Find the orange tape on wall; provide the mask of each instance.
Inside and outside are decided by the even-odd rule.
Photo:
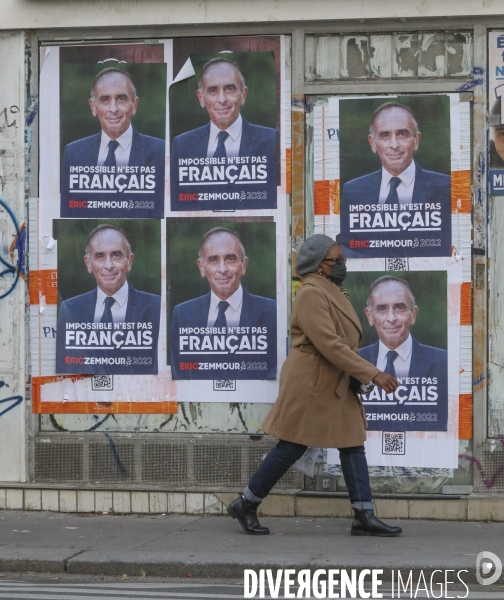
[[[65,414],[177,414],[178,410],[178,403],[173,401],[149,402],[79,402],[71,401],[67,402],[55,401],[41,401],[41,389],[43,385],[67,379],[75,381],[93,377],[90,375],[76,375],[64,376],[54,376],[36,377],[32,378],[32,410],[34,414],[52,414],[56,413]]]
[[[460,325],[472,325],[472,293],[471,282],[463,282],[461,285],[461,302]]]
[[[319,215],[340,214],[340,180],[320,180],[314,182],[314,209],[315,215]],[[451,176],[451,206],[453,212],[466,213],[471,213],[471,176],[470,171],[454,171]]]
[[[57,304],[57,294],[58,290],[57,283],[57,270],[42,270],[38,271],[30,271],[29,276],[29,288],[30,304],[40,304],[40,295],[45,296],[46,304]]]
[[[451,175],[451,204],[452,212],[467,213],[471,213],[471,173],[468,169],[467,171],[454,171]]]
[[[473,421],[472,398],[472,394],[459,394],[459,439],[466,440],[472,439],[473,436],[472,431]]]
[[[322,180],[314,182],[314,214],[319,215],[340,214],[340,180]]]

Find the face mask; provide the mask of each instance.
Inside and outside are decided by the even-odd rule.
[[[340,264],[334,263],[330,265],[331,274],[329,278],[333,283],[338,284],[342,283],[346,276],[347,270],[345,264]]]

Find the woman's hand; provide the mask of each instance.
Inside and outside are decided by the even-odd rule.
[[[398,386],[398,382],[396,378],[389,374],[383,372],[379,372],[372,380],[372,382],[381,388],[388,393],[394,392]]]

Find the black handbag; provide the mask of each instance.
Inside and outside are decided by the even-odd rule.
[[[361,393],[360,390],[362,383],[354,377],[350,376],[350,388],[355,394]]]

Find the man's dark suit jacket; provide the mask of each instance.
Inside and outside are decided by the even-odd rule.
[[[411,203],[441,203],[442,232],[427,232],[436,238],[440,233],[449,250],[451,246],[451,177],[447,175],[423,169],[416,163],[414,187]],[[344,184],[341,196],[341,228],[345,242],[347,237],[352,237],[353,233],[348,233],[350,228],[349,221],[349,206],[355,204],[378,204],[382,175],[382,169],[379,170],[370,174],[351,180]],[[348,244],[344,243],[346,256],[362,256],[362,253],[356,253],[348,248]],[[373,233],[373,239],[387,239],[392,234],[386,233]],[[449,255],[450,251],[439,254],[434,255]],[[389,256],[396,255],[389,252]],[[445,232],[450,234],[446,237]]]
[[[438,392],[441,399],[443,395],[443,391],[447,394],[447,351],[439,348],[421,344],[412,336],[412,352],[409,372],[408,377],[437,377],[438,385]],[[379,342],[376,343],[359,350],[359,355],[376,366],[379,349]]]
[[[90,194],[86,197],[84,193],[74,194],[69,189],[69,172],[70,166],[97,166],[102,132],[67,144],[64,151],[60,175],[61,207],[61,217],[68,217],[76,216],[83,217],[102,216],[100,215],[92,215],[90,211],[68,208],[68,199],[85,200],[109,200],[124,199],[127,192],[115,194]],[[155,167],[156,194],[129,194],[139,200],[152,200],[156,202],[155,209],[147,209],[141,214],[137,211],[132,215],[128,215],[126,210],[121,216],[147,217],[156,218],[163,217],[164,210],[165,140],[141,134],[133,127],[133,134],[132,143],[128,166]]]
[[[243,299],[239,327],[267,327],[268,352],[266,357],[254,360],[267,361],[268,367],[266,371],[245,371],[240,374],[235,371],[228,371],[226,377],[212,375],[212,371],[191,371],[189,376],[182,378],[197,379],[252,379],[251,374],[260,375],[259,379],[275,379],[277,368],[276,302],[275,300],[251,294],[243,288]],[[171,366],[173,379],[182,379],[179,363],[192,358],[183,359],[179,353],[179,327],[207,327],[211,293],[205,295],[179,304],[174,308],[171,321]],[[228,354],[225,362],[234,362],[246,360],[242,355]]]
[[[411,203],[426,202],[446,202],[450,208],[451,194],[451,178],[447,175],[423,169],[416,163],[414,188]],[[342,194],[342,203],[348,204],[357,203],[375,204],[379,202],[379,196],[381,184],[382,173],[382,169],[370,174],[351,180],[344,184]]]
[[[66,300],[59,306],[57,328],[56,365],[56,373],[75,373],[98,374],[104,373],[141,374],[157,374],[158,369],[157,360],[157,348],[159,333],[161,296],[135,290],[129,283],[129,289],[125,323],[152,323],[152,350],[138,351],[133,352],[135,356],[152,357],[152,365],[146,365],[123,366],[91,365],[65,364],[65,356],[83,356],[83,350],[65,350],[65,324],[70,322],[81,323],[93,323],[97,296],[97,289]],[[127,355],[127,350],[85,351],[87,356],[111,356],[118,357]],[[120,330],[126,333],[128,330]]]
[[[504,169],[504,160],[500,156],[495,148],[495,144],[492,139],[490,142],[490,169]]]
[[[239,157],[266,156],[268,168],[273,170],[272,175],[276,182],[276,174],[277,154],[276,129],[251,124],[242,117],[242,133],[239,152]],[[171,155],[171,189],[172,199],[177,198],[178,190],[178,161],[182,158],[206,158],[210,133],[210,121],[208,124],[175,137],[172,144]]]

